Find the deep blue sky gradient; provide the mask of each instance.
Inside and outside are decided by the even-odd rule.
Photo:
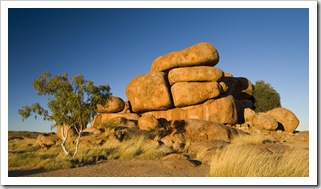
[[[113,94],[127,100],[125,93],[126,86],[135,77],[148,72],[154,59],[170,52],[183,49],[200,42],[209,42],[216,47],[220,55],[220,62],[215,66],[238,77],[247,77],[253,84],[259,79],[271,84],[280,94],[282,106],[293,111],[301,121],[298,130],[309,130],[309,77],[309,43],[309,24],[308,9],[258,9],[237,9],[233,8],[205,9],[90,9],[29,9],[21,8],[17,9],[9,8],[9,73],[9,130],[50,131],[50,123],[37,119],[30,118],[22,122],[17,110],[22,107],[37,102],[46,105],[47,97],[38,97],[32,86],[32,82],[45,71],[50,71],[54,75],[68,72],[70,76],[74,75],[83,74],[86,79],[93,80],[96,85],[108,83]]]

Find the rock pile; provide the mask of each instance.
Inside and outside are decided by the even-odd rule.
[[[182,50],[169,53],[154,60],[151,66],[149,73],[138,76],[132,79],[126,87],[126,95],[128,100],[126,103],[118,97],[111,97],[107,104],[98,106],[97,109],[98,114],[94,119],[90,126],[98,128],[108,125],[120,125],[143,130],[155,130],[166,125],[168,121],[174,120],[197,119],[225,125],[245,124],[258,129],[273,130],[282,129],[288,132],[293,132],[297,127],[299,122],[295,116],[291,111],[282,109],[272,110],[270,112],[257,114],[249,111],[253,109],[253,97],[252,99],[253,85],[247,78],[241,77],[233,77],[233,75],[215,67],[219,61],[219,55],[215,47],[208,43],[203,42]],[[254,114],[249,117],[249,113]]]
[[[299,124],[299,121],[295,114],[289,110],[285,108],[276,108],[268,111],[264,113],[262,112],[258,113],[258,114],[252,110],[248,108],[244,109],[245,124],[251,125],[249,126],[252,127],[263,130],[268,130],[272,131],[276,130],[280,130],[288,132],[293,133]]]

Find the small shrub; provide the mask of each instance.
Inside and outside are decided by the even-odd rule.
[[[254,107],[256,112],[265,112],[272,109],[279,107],[281,107],[280,96],[278,92],[268,83],[266,83],[263,81],[256,81],[253,92],[254,103]]]

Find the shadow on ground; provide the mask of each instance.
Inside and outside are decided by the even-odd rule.
[[[9,170],[8,173],[8,177],[15,177],[26,176],[28,175],[42,173],[46,171],[43,169],[30,169],[28,170]]]

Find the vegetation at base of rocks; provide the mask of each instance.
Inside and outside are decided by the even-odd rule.
[[[151,139],[154,135],[146,131],[132,130],[119,130],[128,132],[120,141],[115,135],[109,135],[116,130],[105,133],[84,135],[81,139],[80,143],[81,147],[75,157],[67,156],[61,151],[60,143],[57,143],[49,148],[41,148],[37,143],[37,137],[34,135],[16,137],[10,132],[8,161],[9,165],[9,169],[34,168],[40,168],[48,170],[75,168],[99,163],[103,161],[114,160],[130,160],[134,159],[151,160],[158,160],[167,155],[175,152],[172,148],[162,145]],[[259,133],[235,137],[229,142],[219,141],[216,148],[208,148],[200,144],[195,155],[195,159],[212,166],[208,176],[217,177],[300,177],[309,175],[309,152],[306,144],[302,147],[291,147],[280,144],[275,144],[274,138],[266,133]],[[75,146],[71,141],[65,144],[70,150],[74,150]],[[271,149],[271,145],[277,148]],[[123,129],[121,126],[117,128]]]
[[[263,150],[262,146],[258,147],[259,144],[264,144],[264,141],[271,140],[263,136],[245,135],[247,136],[238,137],[231,141],[231,144],[220,150],[215,153],[212,158],[210,171],[208,176],[215,177],[309,177],[309,150],[302,148],[290,148],[284,151],[280,150],[275,152],[267,150]]]
[[[109,120],[108,122],[102,123],[100,125],[101,128],[106,128],[104,129],[110,130],[114,129],[118,126],[116,122],[113,120]]]
[[[280,95],[279,94],[269,83],[265,83],[265,82],[261,80],[256,82],[254,86],[253,94],[254,104],[254,108],[256,112],[265,112],[269,110],[271,110],[275,108],[281,107]]]
[[[37,138],[15,139],[9,140],[8,149],[9,149],[8,158],[9,169],[18,168],[42,168],[47,170],[64,169],[79,167],[87,165],[99,163],[101,161],[115,159],[123,160],[136,159],[147,159],[149,160],[158,159],[172,152],[172,150],[164,146],[165,145],[160,146],[153,143],[149,143],[145,137],[141,135],[137,135],[121,142],[117,140],[107,140],[104,144],[95,146],[82,146],[74,158],[65,156],[61,148],[59,143],[48,149],[38,147],[40,146],[36,145]],[[67,142],[66,145],[70,150],[75,150],[75,145],[71,142]]]

